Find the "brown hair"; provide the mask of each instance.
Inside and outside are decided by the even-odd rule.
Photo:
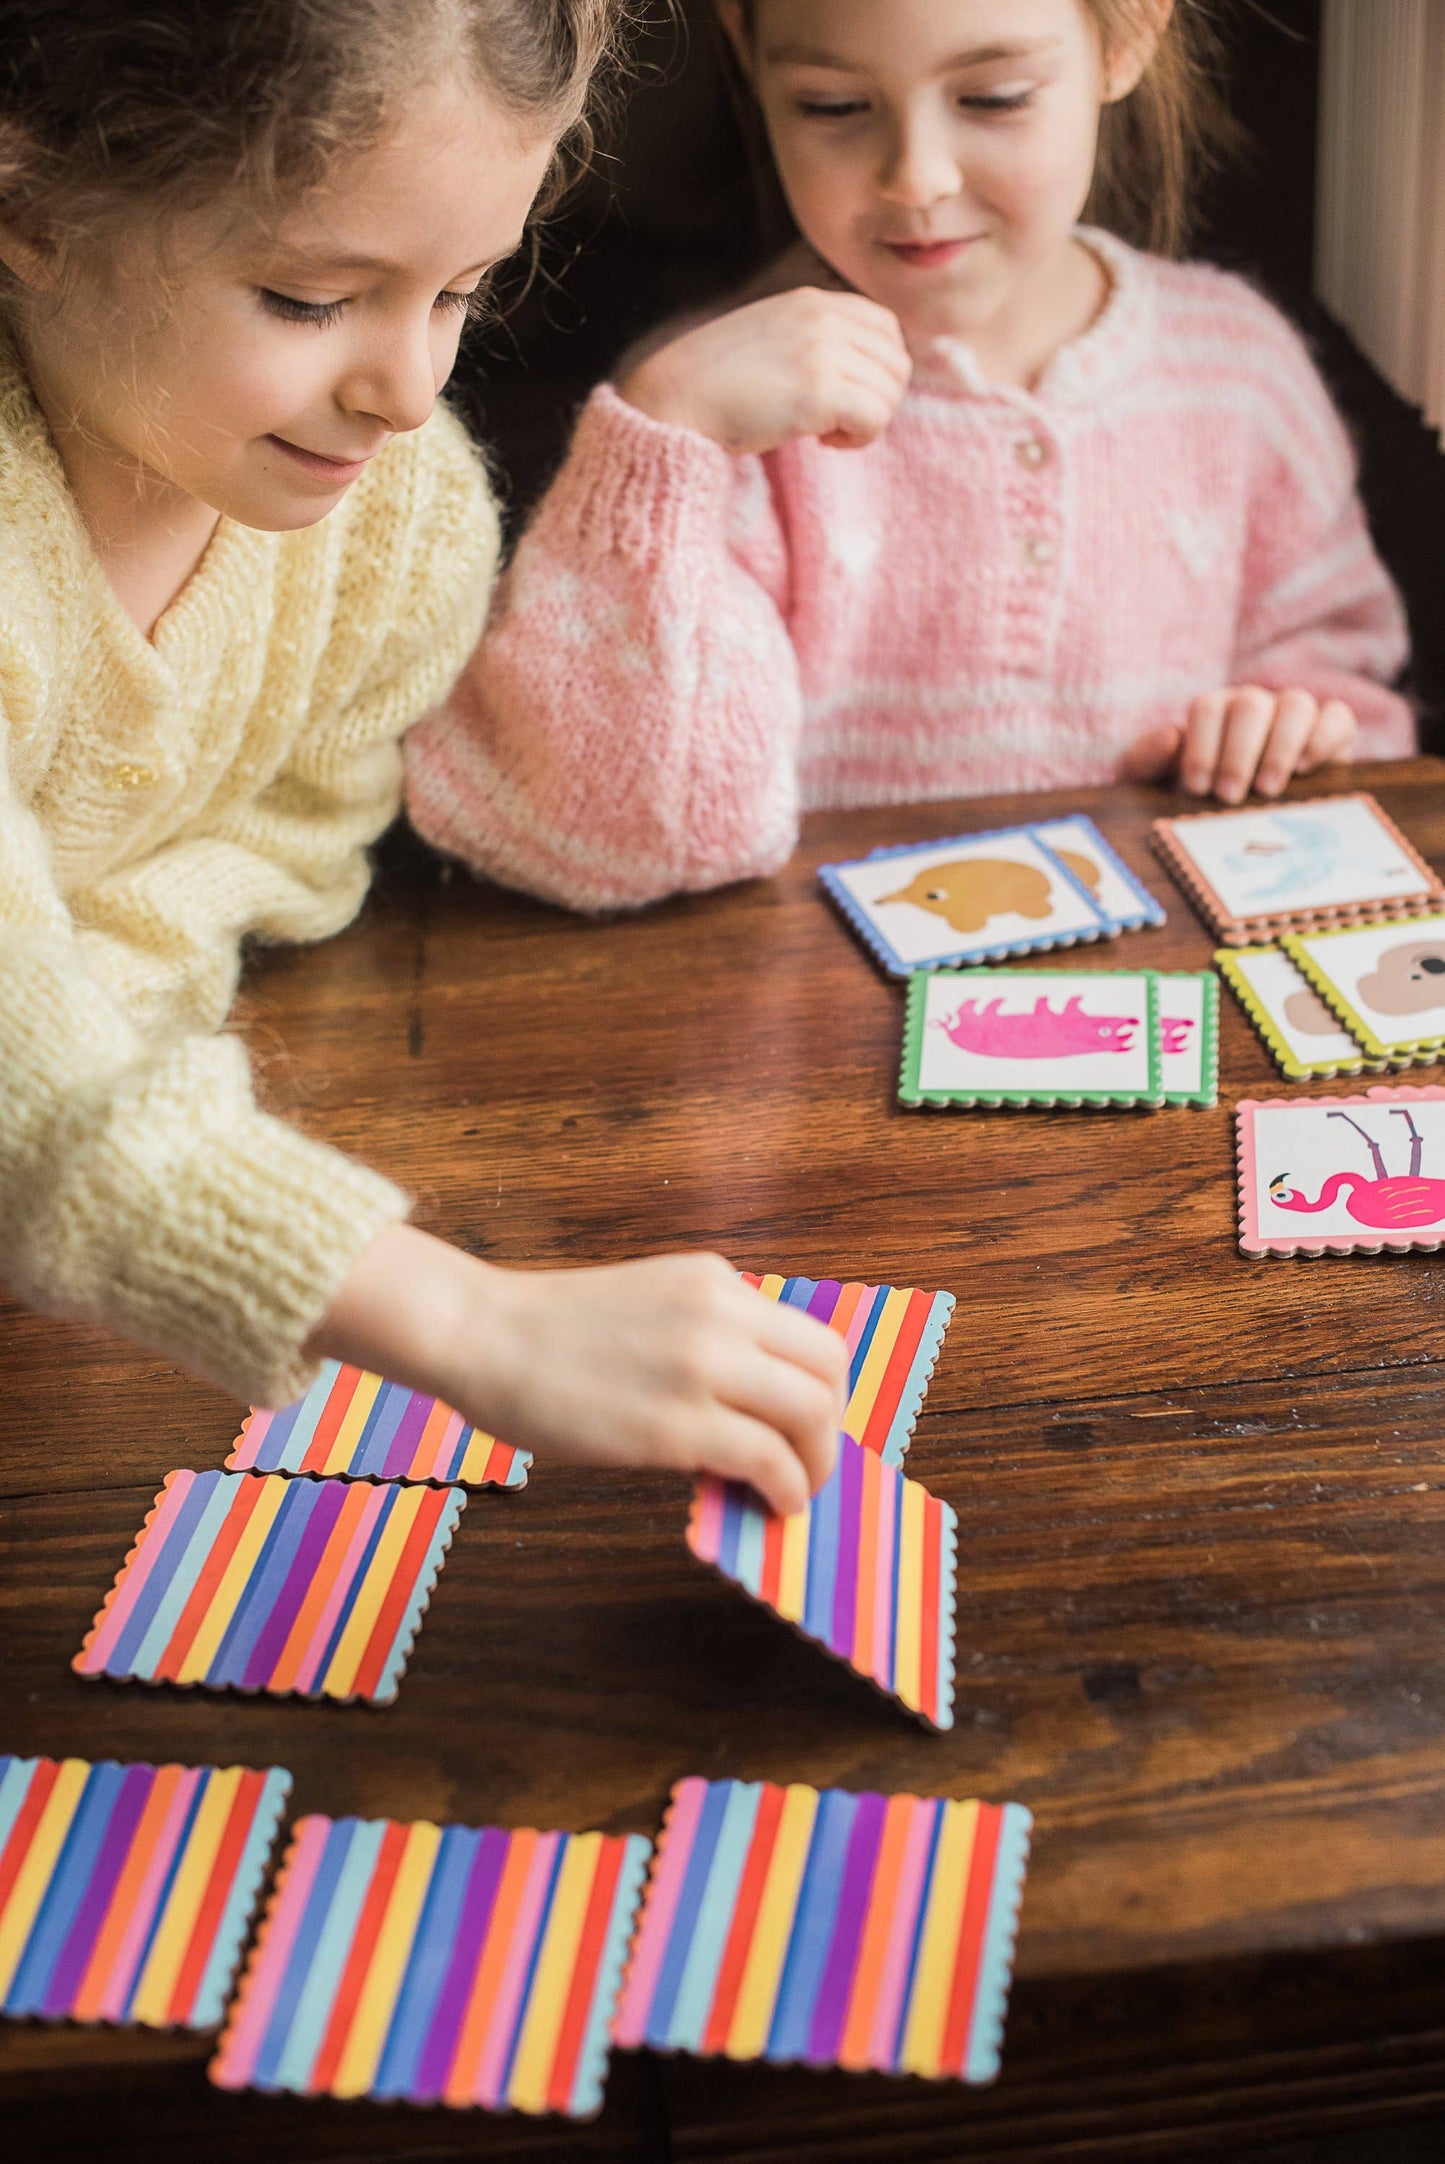
[[[373,141],[400,99],[460,58],[517,119],[558,129],[560,146],[538,207],[552,206],[590,150],[589,96],[596,74],[619,55],[622,32],[636,13],[634,0],[4,0],[0,12],[0,214],[24,232],[64,242],[102,230],[119,215],[142,208],[152,218],[242,189],[262,200],[287,198],[320,180],[335,154]]]

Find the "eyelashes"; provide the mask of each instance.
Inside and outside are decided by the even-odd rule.
[[[271,289],[259,288],[260,303],[268,313],[283,321],[309,325],[318,329],[329,329],[339,321],[348,304],[345,300],[322,303],[304,301]],[[437,295],[433,305],[435,313],[461,315],[465,321],[477,320],[485,314],[489,296],[490,279],[484,278],[475,287],[464,292],[446,289]]]

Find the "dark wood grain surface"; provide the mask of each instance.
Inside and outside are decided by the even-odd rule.
[[[0,2081],[9,2155],[164,2159],[532,2157],[808,2164],[815,2159],[1377,2158],[1392,2164],[1445,2153],[1445,1501],[1445,1261],[1428,1256],[1249,1262],[1235,1248],[1231,1104],[1279,1080],[1230,996],[1223,997],[1223,1103],[1214,1113],[908,1114],[894,1102],[902,995],[877,974],[815,888],[816,863],[870,847],[1083,807],[1169,906],[1169,923],[1081,960],[1200,967],[1213,944],[1146,847],[1162,796],[1126,790],[837,815],[811,821],[798,859],[777,879],[600,927],[422,868],[384,878],[360,923],[327,946],[259,959],[239,1012],[269,1103],[408,1184],[423,1225],[507,1264],[583,1261],[706,1243],[746,1266],[951,1288],[960,1303],[914,1444],[911,1467],[960,1512],[958,1727],[928,1735],[694,1565],[682,1545],[686,1492],[661,1480],[537,1470],[521,1497],[477,1496],[468,1509],[394,1708],[374,1711],[80,1682],[67,1665],[166,1471],[222,1463],[239,1409],[147,1355],[0,1304],[0,1750],[287,1765],[300,1810],[654,1831],[671,1782],[688,1772],[1021,1799],[1038,1817],[1002,2080],[994,2091],[619,2057],[602,2120],[583,2130],[458,2114],[217,2096],[196,2039],[4,2025]],[[1445,763],[1364,773],[1424,853],[1445,864]]]

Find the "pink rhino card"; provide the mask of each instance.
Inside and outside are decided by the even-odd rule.
[[[1240,1246],[1247,1255],[1272,1256],[1396,1252],[1439,1249],[1445,1242],[1445,1088],[1375,1087],[1360,1097],[1241,1101],[1237,1116]]]
[[[1158,982],[1149,972],[993,971],[918,974],[910,980],[900,1098],[908,1106],[1151,1106],[1165,1102]]]

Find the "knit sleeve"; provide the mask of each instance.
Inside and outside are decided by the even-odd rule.
[[[1408,630],[1400,597],[1375,550],[1359,496],[1354,451],[1322,381],[1298,337],[1271,311],[1273,401],[1267,414],[1253,493],[1234,681],[1280,690],[1296,687],[1350,704],[1360,722],[1355,755],[1361,759],[1410,756],[1417,748],[1415,721],[1408,702],[1392,688],[1409,656]]]
[[[701,890],[774,869],[790,854],[798,832],[796,753],[801,715],[798,669],[785,618],[788,572],[783,527],[763,462],[733,458],[698,433],[653,422],[603,386],[583,413],[569,457],[502,581],[487,630],[450,700],[407,738],[409,815],[422,834],[481,873],[573,907],[594,910],[636,906],[671,892]]]

